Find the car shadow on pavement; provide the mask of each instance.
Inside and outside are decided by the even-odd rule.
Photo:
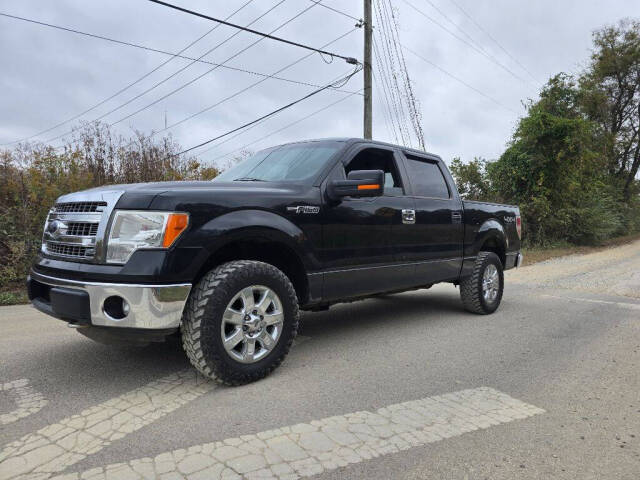
[[[54,342],[29,354],[29,362],[43,367],[41,372],[45,377],[49,371],[52,377],[58,377],[60,372],[64,372],[64,376],[68,379],[83,379],[88,389],[92,383],[101,384],[106,378],[111,383],[118,383],[119,379],[124,379],[133,377],[153,379],[159,376],[166,375],[189,367],[189,363],[178,341],[172,340],[162,343],[154,343],[147,346],[129,347],[101,345],[77,333],[63,342]]]
[[[351,330],[372,329],[383,325],[388,326],[390,322],[401,322],[405,326],[414,323],[423,323],[427,321],[440,321],[445,313],[449,319],[451,315],[465,315],[458,293],[452,289],[451,292],[430,292],[426,290],[391,295],[377,296],[366,300],[334,305],[328,311],[314,312],[302,312],[299,334],[307,336],[321,336],[326,335],[330,332],[342,335]]]
[[[92,388],[93,382],[97,388],[107,378],[111,384],[127,383],[131,377],[152,379],[191,367],[177,336],[164,343],[153,343],[143,347],[127,347],[102,345],[76,334],[59,343],[52,343],[30,354],[30,361],[43,366],[43,375],[47,377],[47,372],[64,372],[69,382],[74,383],[74,379],[82,378],[86,388]],[[437,322],[451,319],[453,315],[465,315],[456,292],[430,292],[423,291],[376,297],[362,301],[332,306],[330,310],[321,312],[302,312],[300,335],[318,338],[323,337],[326,341],[364,329],[375,329],[396,322],[404,328],[409,328],[416,323]],[[295,348],[306,348],[303,343]]]

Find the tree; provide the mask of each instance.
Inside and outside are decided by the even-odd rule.
[[[451,161],[450,170],[455,180],[459,192],[462,198],[471,200],[492,201],[496,198],[492,194],[489,180],[486,174],[486,169],[487,161],[483,159],[476,157],[470,163],[463,163],[458,156]]]
[[[565,74],[559,74],[549,80],[541,92],[539,101],[528,103],[527,115],[521,119],[507,149],[497,161],[487,165],[487,176],[497,195],[506,201],[520,205],[530,242],[541,244],[555,241],[566,240],[576,243],[597,243],[610,236],[621,227],[621,218],[606,183],[606,159],[601,153],[601,136],[597,125],[584,114],[580,101],[582,92],[572,77]]]
[[[594,46],[589,67],[580,79],[582,102],[589,117],[598,124],[603,134],[603,148],[608,161],[609,172],[619,179],[625,200],[629,200],[634,190],[635,179],[640,166],[640,21],[623,20],[616,26],[609,26],[596,31],[593,36]]]

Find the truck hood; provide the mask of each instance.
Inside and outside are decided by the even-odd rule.
[[[294,197],[310,190],[311,186],[288,183],[262,182],[222,182],[200,181],[171,181],[165,182],[107,185],[61,196],[57,202],[78,201],[79,197],[95,200],[101,200],[115,194],[122,194],[117,203],[116,208],[125,209],[181,210],[188,211],[188,205],[198,204],[203,205],[223,205],[233,207],[260,205],[267,199],[279,198],[285,201],[286,197]]]

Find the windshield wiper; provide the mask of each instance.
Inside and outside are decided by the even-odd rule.
[[[265,180],[257,178],[251,177],[241,177],[233,180],[234,181],[249,181],[264,182]]]

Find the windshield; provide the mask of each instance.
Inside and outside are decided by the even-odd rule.
[[[274,182],[285,181],[301,181],[314,179],[327,162],[344,144],[337,142],[309,142],[307,143],[292,144],[274,147],[258,152],[246,160],[217,176],[213,181],[270,181]]]

